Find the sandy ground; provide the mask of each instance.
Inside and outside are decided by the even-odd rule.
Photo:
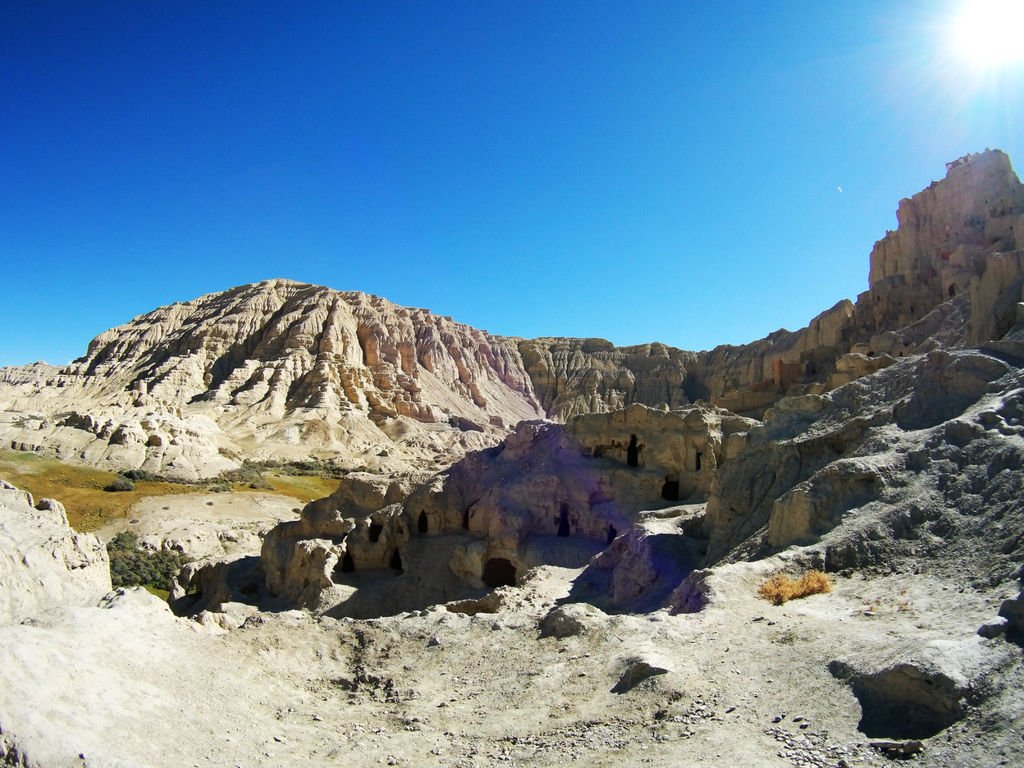
[[[252,555],[258,554],[262,535],[279,522],[296,519],[304,502],[297,499],[273,494],[243,493],[210,493],[206,494],[179,494],[145,498],[133,505],[127,517],[113,522],[96,533],[105,541],[124,530],[134,531],[145,542],[156,548],[167,547],[179,549],[195,560],[213,557]]]
[[[781,565],[777,560],[723,567],[713,576],[714,602],[698,614],[607,615],[588,607],[578,636],[541,638],[538,626],[544,615],[565,598],[578,571],[546,567],[534,570],[520,587],[502,589],[504,606],[494,613],[460,614],[441,607],[373,621],[319,619],[300,611],[256,614],[232,632],[173,617],[161,603],[142,591],[129,591],[102,608],[66,610],[27,625],[0,628],[0,671],[5,692],[0,724],[15,734],[33,765],[267,766],[290,765],[533,766],[576,765],[729,766],[849,766],[887,763],[857,726],[863,712],[849,685],[828,672],[833,659],[879,668],[900,659],[930,655],[970,678],[981,665],[1019,665],[1020,648],[976,635],[977,626],[994,617],[998,604],[993,597],[958,592],[956,614],[943,610],[950,589],[921,576],[838,579],[835,591],[774,607],[754,595],[764,574]],[[970,765],[975,746],[996,765],[1024,764],[1019,720],[994,729],[984,721],[984,703],[926,744],[923,765]],[[611,692],[625,669],[638,658],[665,671],[622,693]],[[63,723],[58,740],[52,724]]]

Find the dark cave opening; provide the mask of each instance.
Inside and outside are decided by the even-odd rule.
[[[401,556],[399,551],[396,549],[393,553],[390,560],[389,565],[390,568],[399,572],[403,572],[403,565]]]
[[[351,553],[346,552],[336,569],[343,573],[351,573],[355,571],[355,565]]]
[[[631,467],[638,467],[638,452],[637,437],[634,433],[630,438],[627,448],[627,465]]]
[[[379,541],[379,537],[383,530],[383,526],[377,523],[371,523],[369,527],[369,540],[371,543],[375,543]]]
[[[680,485],[678,479],[673,480],[666,478],[661,491],[661,495],[664,500],[671,501],[678,501],[679,499]]]
[[[507,558],[491,558],[486,562],[482,576],[483,581],[488,587],[493,588],[501,586],[513,586],[516,582],[516,568]]]
[[[568,537],[570,534],[569,507],[567,503],[562,503],[560,509],[558,520],[557,535],[559,537]]]
[[[616,528],[610,523],[607,530],[606,545],[612,544],[618,533]]]
[[[417,529],[419,534],[424,534],[428,532],[428,519],[424,511],[421,510],[417,522]]]
[[[695,453],[695,471],[701,471],[702,465],[702,452],[699,451]]]

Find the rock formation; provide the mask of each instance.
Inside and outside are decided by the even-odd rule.
[[[91,604],[111,588],[109,562],[104,545],[94,535],[75,533],[70,527],[62,504],[52,499],[43,499],[34,505],[30,494],[0,479],[0,584],[0,625],[15,624],[55,606]]]
[[[827,541],[830,532],[845,524],[843,542],[819,555],[831,569],[871,564],[875,548],[866,532],[852,551],[847,516],[857,510],[911,503],[906,473],[947,443],[973,442],[978,429],[957,419],[992,391],[1007,392],[1008,357],[1021,354],[1017,308],[1024,282],[1019,251],[994,252],[1016,247],[1024,194],[1003,153],[989,152],[954,163],[944,181],[900,204],[900,229],[879,241],[872,255],[871,288],[854,303],[842,302],[794,335],[784,331],[743,348],[723,348],[695,355],[653,346],[621,350],[596,340],[534,340],[519,343],[525,365],[544,409],[562,416],[578,413],[563,426],[525,423],[494,449],[473,453],[400,500],[396,494],[374,512],[337,497],[308,506],[300,523],[269,538],[263,554],[271,589],[310,605],[321,599],[340,563],[382,569],[385,549],[407,564],[421,534],[453,536],[449,549],[435,552],[468,587],[512,582],[533,564],[577,565],[627,533],[593,562],[587,590],[606,593],[610,607],[665,599],[694,568],[784,548]],[[671,520],[640,520],[640,513],[681,501],[707,502],[706,510]],[[732,403],[740,410],[766,411],[763,424],[705,406],[683,406],[689,393]],[[1011,456],[1013,444],[999,448],[995,432],[983,450]],[[387,545],[365,552],[363,527]],[[608,406],[648,399],[664,411],[636,404],[610,411]],[[985,351],[942,351],[936,347],[973,344]],[[590,544],[573,550],[557,540],[572,536]],[[881,525],[901,527],[895,517]],[[331,510],[325,523],[319,505]]]
[[[853,302],[843,300],[796,332],[780,330],[756,342],[695,353],[656,344],[619,348],[601,339],[520,339],[494,336],[422,310],[400,307],[377,297],[274,279],[158,309],[93,339],[85,356],[61,370],[43,364],[0,370],[0,439],[17,449],[50,451],[65,459],[118,468],[139,468],[191,480],[237,466],[241,456],[294,460],[330,455],[370,471],[438,469],[470,451],[495,444],[519,421],[543,418],[564,421],[581,414],[606,413],[635,404],[674,409],[702,400],[757,418],[784,394],[825,392],[916,351],[999,340],[1016,321],[1022,283],[1021,229],[1024,225],[1024,190],[1003,152],[987,151],[950,164],[945,179],[899,204],[897,229],[876,243],[871,255],[869,289]]]
[[[299,521],[281,524],[265,538],[262,556],[268,590],[295,603],[329,611],[350,598],[357,577],[347,575],[364,571],[402,571],[391,587],[418,580],[421,586],[417,601],[437,602],[441,593],[452,596],[477,588],[510,584],[532,567],[545,563],[577,568],[633,526],[642,510],[707,499],[717,467],[740,453],[755,422],[715,408],[693,406],[677,411],[662,411],[636,405],[614,413],[577,416],[566,424],[525,422],[496,447],[472,453],[413,490],[359,475],[344,479],[335,495],[307,504]],[[431,592],[432,574],[443,573],[437,592]]]
[[[687,370],[696,358],[694,354],[655,343],[631,347],[617,347],[602,339],[551,338],[520,341],[518,348],[537,397],[548,417],[563,421],[580,414],[611,412],[633,404],[642,404],[657,408],[675,408],[688,404],[690,399],[686,385]]]
[[[4,433],[14,447],[32,450],[51,446],[61,457],[118,467],[136,467],[185,479],[207,476],[238,465],[238,456],[292,459],[341,455],[372,470],[403,468],[492,443],[518,421],[543,416],[514,343],[418,309],[400,307],[376,297],[272,279],[155,310],[93,339],[85,356],[62,370],[39,366],[4,371],[2,406],[12,417]]]

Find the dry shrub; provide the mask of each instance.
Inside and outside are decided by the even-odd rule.
[[[798,579],[793,579],[781,573],[774,575],[759,586],[758,595],[776,605],[780,605],[791,599],[801,598],[812,594],[827,593],[832,591],[832,584],[828,575],[819,570],[810,570]]]

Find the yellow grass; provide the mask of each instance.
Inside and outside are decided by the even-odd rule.
[[[758,595],[776,605],[781,605],[789,600],[805,597],[813,594],[828,593],[832,591],[832,584],[828,575],[819,570],[810,570],[798,579],[793,579],[781,573],[774,575],[759,586]]]
[[[96,530],[113,520],[126,517],[131,506],[143,497],[203,491],[203,487],[156,481],[134,481],[134,491],[108,492],[102,488],[118,477],[117,473],[63,463],[58,460],[31,453],[8,451],[0,451],[0,477],[31,493],[34,499],[53,498],[64,504],[72,527],[83,532]]]
[[[130,507],[142,498],[172,494],[208,492],[207,484],[189,484],[147,480],[134,481],[135,489],[131,491],[109,492],[102,489],[117,477],[117,473],[69,464],[33,453],[4,450],[0,452],[0,477],[31,493],[34,499],[53,498],[63,503],[68,513],[69,522],[76,530],[84,532],[98,530],[111,521],[127,517]],[[307,475],[288,475],[266,474],[266,479],[272,488],[253,491],[245,484],[231,484],[235,492],[258,493],[273,493],[306,501],[330,495],[338,486],[338,479]]]
[[[330,495],[338,488],[339,480],[335,478],[327,478],[311,475],[281,475],[265,473],[264,478],[271,487],[270,492],[297,498],[306,501],[322,498]]]

